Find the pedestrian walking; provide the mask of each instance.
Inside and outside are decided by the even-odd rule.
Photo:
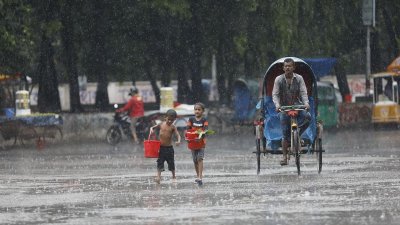
[[[157,160],[157,175],[155,179],[156,183],[160,183],[161,179],[161,172],[165,171],[164,164],[166,160],[168,166],[168,170],[171,170],[173,182],[176,182],[175,167],[174,153],[173,142],[173,135],[175,134],[177,141],[175,142],[176,146],[179,146],[181,141],[181,137],[175,125],[173,124],[177,117],[176,110],[170,109],[166,112],[166,116],[164,121],[150,128],[150,136],[154,131],[157,127],[159,130],[159,135],[160,145],[159,156]]]
[[[201,135],[201,137],[194,141],[200,142],[196,144],[196,149],[190,149],[192,154],[192,158],[194,163],[194,167],[196,172],[196,177],[195,182],[199,185],[203,184],[202,177],[203,179],[203,165],[204,155],[206,143],[205,135]],[[205,105],[199,102],[194,104],[194,112],[195,116],[189,118],[187,125],[187,132],[197,132],[195,133],[205,132],[208,128],[208,120],[204,117]]]

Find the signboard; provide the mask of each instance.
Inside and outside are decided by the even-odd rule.
[[[367,26],[371,26],[375,27],[375,0],[363,0],[362,15],[363,24]]]

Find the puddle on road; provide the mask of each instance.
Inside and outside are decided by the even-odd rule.
[[[69,152],[65,156],[60,149],[53,154],[31,153],[27,154],[17,153],[9,160],[2,154],[0,181],[0,222],[7,224],[26,224],[49,223],[86,224],[258,224],[399,224],[400,190],[399,157],[393,154],[386,156],[372,152],[365,154],[349,152],[331,153],[324,154],[322,174],[318,174],[315,156],[309,155],[302,156],[302,175],[298,177],[292,160],[288,167],[279,166],[280,155],[268,155],[262,158],[260,175],[256,175],[256,163],[252,148],[242,150],[240,145],[220,152],[216,149],[210,150],[206,156],[203,188],[193,183],[195,174],[189,152],[182,148],[177,148],[177,183],[172,183],[170,172],[164,172],[162,181],[160,185],[154,183],[155,167],[155,159],[144,159],[141,151],[119,148],[118,151],[98,148],[90,150],[87,154]]]

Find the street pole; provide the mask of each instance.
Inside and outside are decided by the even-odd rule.
[[[365,96],[369,96],[370,82],[371,66],[371,57],[370,40],[370,26],[367,26],[366,49],[366,68],[365,85]]]
[[[366,48],[366,63],[365,92],[365,96],[369,96],[370,86],[371,63],[371,59],[370,38],[370,32],[371,26],[375,27],[375,0],[363,0],[362,14],[363,24],[367,26]]]

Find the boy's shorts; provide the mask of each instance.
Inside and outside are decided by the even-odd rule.
[[[203,160],[204,158],[204,148],[197,150],[191,150],[192,154],[193,162],[195,163],[199,161],[199,160]]]
[[[164,166],[164,162],[166,161],[168,165],[168,170],[173,171],[175,170],[174,157],[174,150],[172,146],[160,146],[159,157],[157,160],[157,169],[160,171],[165,171]]]

